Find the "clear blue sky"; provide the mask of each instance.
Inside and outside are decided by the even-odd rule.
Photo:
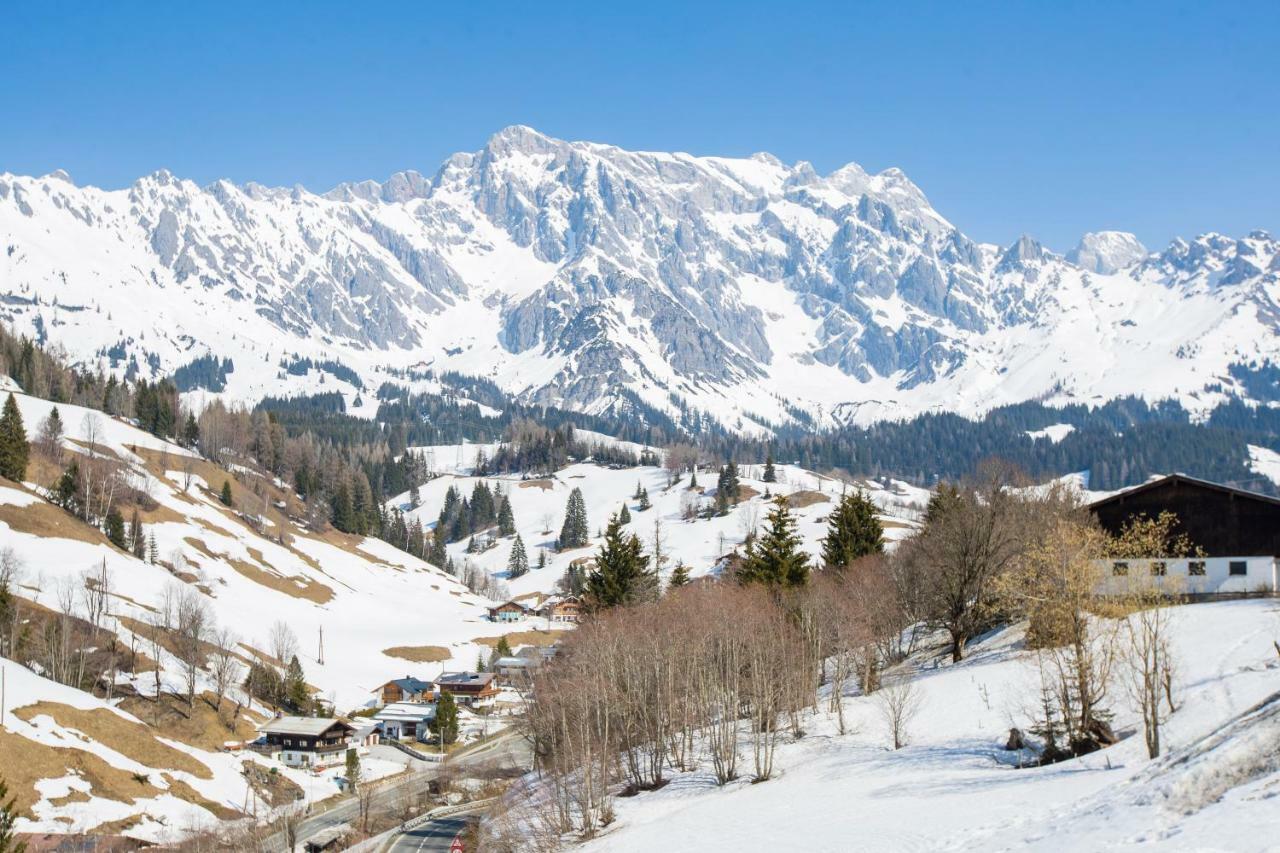
[[[378,178],[408,167],[431,174],[450,152],[477,149],[500,127],[521,122],[558,137],[609,142],[626,147],[738,156],[765,149],[788,161],[806,159],[824,173],[852,159],[873,170],[899,165],[921,186],[941,212],[976,239],[1007,242],[1024,230],[1065,251],[1085,229],[1129,229],[1155,248],[1178,234],[1280,227],[1280,3],[1149,3],[695,4],[652,2],[622,4],[305,4],[18,3],[0,0],[4,36],[0,52],[0,170],[35,175],[63,167],[79,182],[114,188],[161,167],[203,183],[218,177],[323,190],[343,180]]]

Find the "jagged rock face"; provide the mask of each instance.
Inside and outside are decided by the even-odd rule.
[[[198,354],[248,351],[267,362],[293,352],[334,353],[368,376],[387,368],[421,364],[490,376],[526,398],[593,409],[606,407],[622,388],[666,407],[749,394],[765,417],[795,407],[853,411],[875,396],[883,415],[938,406],[935,398],[993,399],[974,380],[1024,360],[1052,359],[1042,351],[1080,306],[1110,299],[1122,288],[1141,290],[1141,299],[1187,299],[1208,289],[1224,318],[1246,303],[1257,318],[1275,317],[1276,241],[1258,232],[1238,241],[1212,234],[1149,256],[1133,236],[1113,231],[1087,235],[1065,259],[1024,236],[1005,249],[975,243],[935,212],[922,192],[895,168],[871,176],[855,163],[822,177],[806,162],[788,166],[765,153],[744,160],[637,151],[552,139],[522,126],[499,132],[478,152],[453,155],[431,179],[407,170],[385,181],[344,184],[324,195],[221,181],[203,188],[158,171],[122,191],[76,187],[64,173],[37,179],[0,175],[0,317],[58,337],[58,326],[84,328],[83,340],[59,340],[87,362],[117,340],[131,338],[162,371]],[[1064,386],[1064,377],[1046,374],[1002,395],[1023,398]],[[1105,343],[1111,319],[1099,313],[1084,340]],[[140,317],[117,307],[156,303]],[[269,367],[252,388],[270,389]]]
[[[1114,231],[1090,232],[1083,235],[1078,245],[1065,256],[1067,261],[1087,271],[1105,274],[1110,274],[1125,268],[1142,259],[1148,254],[1147,249],[1132,233]]]

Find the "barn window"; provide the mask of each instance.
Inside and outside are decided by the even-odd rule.
[[[1191,576],[1206,576],[1206,565],[1204,561],[1200,560],[1194,560],[1189,562],[1188,567],[1188,574]]]
[[[1164,561],[1152,561],[1150,565],[1150,571],[1153,576],[1165,576],[1167,573],[1167,563]]]
[[[1234,576],[1243,576],[1247,575],[1247,562],[1242,560],[1234,560],[1229,562],[1229,575]]]
[[[1113,562],[1113,576],[1127,576],[1128,574],[1129,566],[1127,562]]]

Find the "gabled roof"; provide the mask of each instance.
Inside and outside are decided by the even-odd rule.
[[[394,679],[379,687],[373,692],[379,692],[388,685],[395,685],[405,692],[412,694],[424,693],[432,689],[432,682],[421,680],[407,675],[406,677],[398,679]]]
[[[1280,506],[1280,499],[1252,491],[1176,473],[1124,490],[1089,505],[1088,509],[1092,510],[1115,503],[1122,503],[1129,497],[1166,486],[1183,484],[1219,492],[1230,496],[1263,502],[1271,505]]]
[[[306,736],[319,736],[337,725],[349,730],[354,730],[351,726],[343,720],[335,718],[326,718],[287,716],[274,719],[269,722],[260,729],[260,732]]]
[[[437,684],[442,687],[476,686],[482,686],[493,680],[493,673],[457,672],[459,673],[443,673],[437,680]]]
[[[436,705],[431,703],[390,703],[374,715],[373,719],[380,721],[421,721],[435,718],[436,712]]]
[[[510,606],[516,607],[523,611],[527,611],[530,609],[518,601],[513,600],[509,600],[496,605],[489,608],[489,610],[498,610]]]

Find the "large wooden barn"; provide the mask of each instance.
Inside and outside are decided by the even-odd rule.
[[[1137,516],[1157,517],[1161,512],[1171,512],[1179,519],[1180,529],[1201,552],[1194,557],[1178,559],[1154,554],[1145,561],[1117,561],[1111,570],[1117,577],[1139,572],[1178,579],[1186,592],[1194,594],[1276,592],[1278,588],[1277,563],[1280,558],[1280,499],[1183,475],[1177,473],[1118,493],[1090,505],[1090,509],[1105,530],[1117,535],[1131,519]]]

